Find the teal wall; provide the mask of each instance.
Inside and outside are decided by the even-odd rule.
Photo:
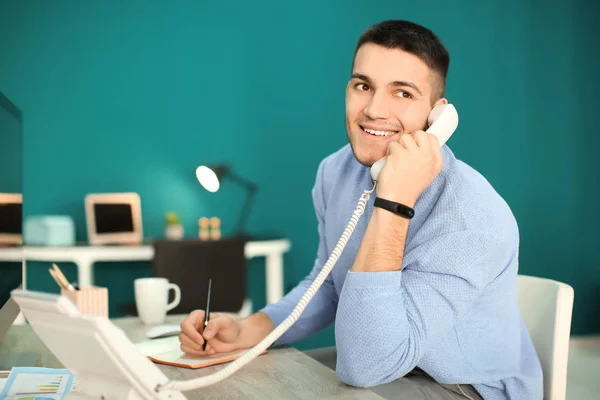
[[[276,231],[292,240],[292,251],[284,258],[286,287],[296,284],[311,268],[318,243],[310,192],[319,160],[347,143],[344,125],[344,93],[356,40],[365,27],[387,18],[405,18],[424,24],[439,34],[452,55],[447,94],[461,115],[460,127],[449,143],[457,156],[483,173],[511,205],[521,227],[521,272],[565,281],[576,287],[573,333],[600,332],[599,306],[600,256],[597,252],[600,196],[597,125],[593,119],[598,82],[597,24],[592,18],[600,7],[579,2],[510,0],[457,4],[439,0],[422,4],[409,1],[310,1],[289,4],[275,1],[241,2],[236,6],[199,1],[157,2],[4,2],[0,14],[0,87],[25,112],[24,171],[25,214],[64,213],[74,216],[78,239],[85,240],[83,197],[90,192],[135,191],[141,194],[145,233],[152,237],[162,236],[164,213],[175,210],[183,218],[187,235],[195,235],[198,216],[221,216],[226,233],[231,231],[245,192],[229,182],[219,194],[208,194],[195,182],[194,169],[199,164],[228,160],[239,173],[261,185],[248,227],[253,232]],[[133,302],[132,279],[149,274],[149,263],[97,265],[97,282],[110,288],[112,315],[118,315],[119,303]],[[261,260],[251,262],[248,289],[258,308],[264,305],[264,268]],[[42,265],[33,265],[28,272],[30,288],[57,291]],[[333,344],[332,328],[299,344],[299,348]],[[68,277],[75,278],[75,267],[66,265]]]

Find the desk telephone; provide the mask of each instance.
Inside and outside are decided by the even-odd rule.
[[[386,157],[384,157],[372,165],[370,172],[374,185],[372,189],[364,191],[360,198],[357,206],[347,226],[332,253],[320,272],[292,312],[287,318],[259,343],[249,350],[242,356],[224,368],[213,374],[199,378],[186,381],[172,381],[159,389],[174,389],[184,391],[207,386],[214,384],[228,377],[258,356],[290,328],[297,320],[333,268],[355,228],[358,221],[362,215],[371,193],[375,190],[379,174],[385,165]],[[440,104],[433,108],[428,117],[428,128],[426,132],[436,135],[442,147],[458,127],[458,115],[454,106],[450,104]]]

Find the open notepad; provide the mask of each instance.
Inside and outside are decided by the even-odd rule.
[[[235,360],[244,354],[246,350],[241,350],[233,352],[199,357],[191,356],[181,351],[178,337],[170,337],[168,338],[157,339],[136,343],[136,345],[141,353],[146,356],[151,360],[157,363],[193,369],[202,368],[214,365],[230,362]]]

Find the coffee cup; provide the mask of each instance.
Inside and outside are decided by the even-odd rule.
[[[181,291],[178,285],[170,282],[165,278],[154,277],[148,278],[139,278],[134,281],[135,300],[138,314],[142,322],[147,325],[158,325],[164,322],[167,312],[175,307],[180,303],[181,297]],[[170,303],[168,303],[168,296],[171,289],[175,291],[175,299]]]

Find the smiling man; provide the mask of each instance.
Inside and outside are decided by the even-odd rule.
[[[386,21],[369,28],[359,39],[346,92],[346,129],[350,143],[320,162],[312,195],[317,218],[320,243],[312,272],[282,300],[241,321],[213,313],[206,331],[202,327],[204,312],[197,309],[182,323],[181,350],[197,356],[253,347],[288,316],[326,263],[346,226],[364,189],[371,189],[370,166],[384,156],[388,156],[373,196],[338,262],[299,319],[275,344],[286,344],[302,339],[335,322],[336,348],[309,352],[313,357],[335,369],[340,380],[352,386],[368,387],[388,399],[542,399],[542,374],[539,360],[518,311],[517,286],[519,236],[517,224],[507,204],[480,174],[455,157],[447,145],[441,147],[436,137],[423,131],[427,126],[427,117],[435,105],[449,103],[444,96],[450,55],[430,30],[406,21]],[[412,210],[415,216],[400,215],[380,206],[374,198]],[[208,340],[206,351],[202,350],[203,341]]]

